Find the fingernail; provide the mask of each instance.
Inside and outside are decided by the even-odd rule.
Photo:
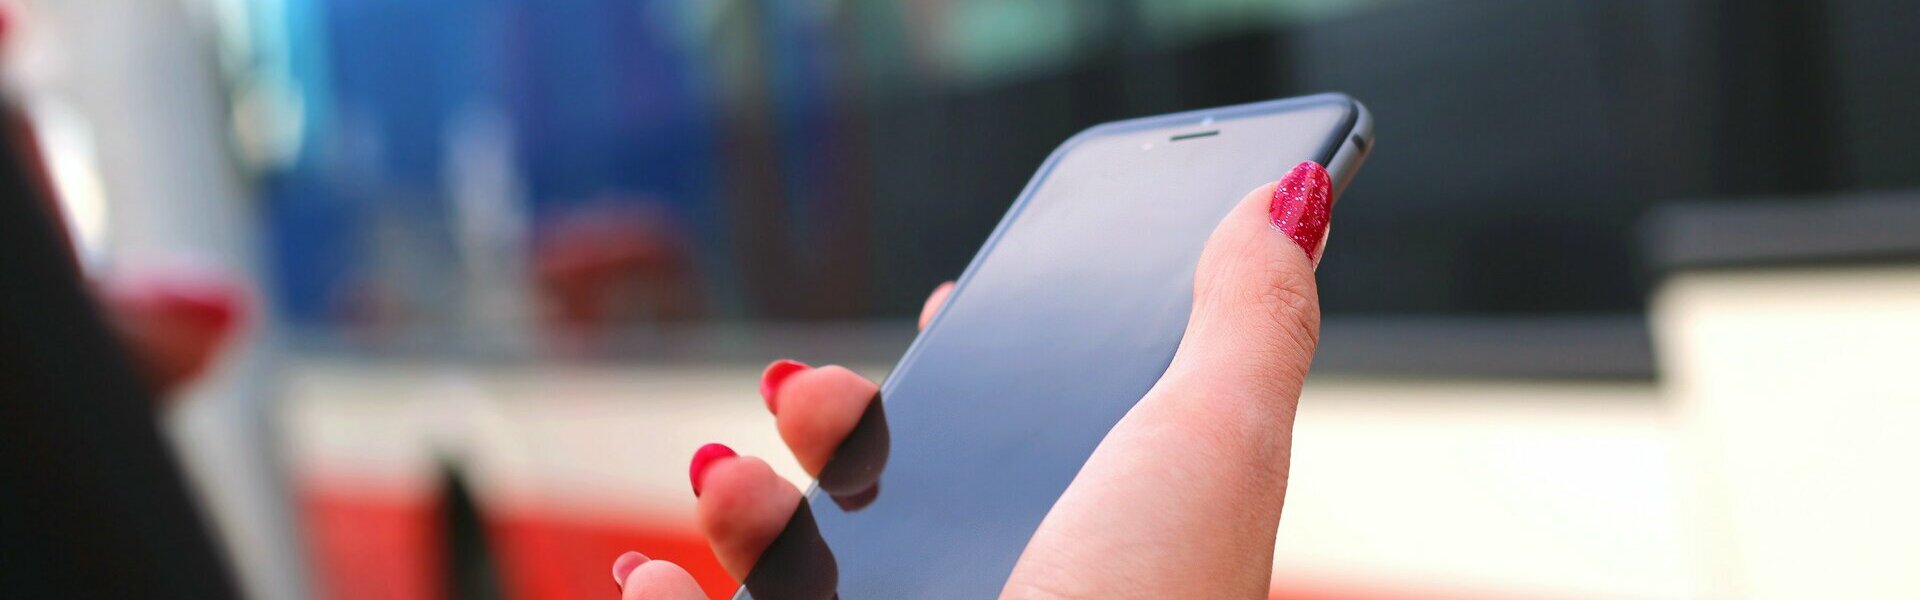
[[[788,359],[781,359],[770,364],[763,372],[760,391],[769,411],[777,414],[777,393],[781,384],[792,375],[812,368],[806,364]]]
[[[692,459],[690,466],[690,478],[693,491],[697,498],[702,492],[702,482],[704,474],[714,463],[720,460],[737,456],[736,452],[724,445],[716,443],[709,443],[698,449]]]
[[[1331,193],[1330,177],[1321,165],[1310,161],[1300,163],[1278,181],[1269,206],[1271,223],[1298,244],[1306,253],[1309,259],[1317,265],[1323,246],[1330,221]]]
[[[625,580],[636,568],[651,560],[640,552],[628,551],[617,558],[614,562],[612,568],[612,574],[616,584],[623,588]]]

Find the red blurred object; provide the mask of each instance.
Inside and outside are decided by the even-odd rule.
[[[240,329],[247,317],[247,295],[239,285],[220,277],[175,273],[140,277],[104,286],[106,303],[116,328],[126,337],[138,363],[163,393],[177,390],[205,372]]]
[[[7,46],[11,43],[16,17],[14,10],[9,2],[0,1],[0,56],[4,56]]]
[[[652,559],[670,561],[688,570],[712,599],[730,599],[739,586],[716,561],[704,537],[688,523],[670,522],[611,523],[581,519],[566,519],[537,514],[507,514],[488,517],[488,529],[501,560],[508,598],[618,598],[617,586],[608,578],[608,564],[625,551],[638,550]]]
[[[315,563],[319,598],[369,600],[433,600],[447,596],[444,584],[440,506],[428,499],[395,497],[376,500],[364,492],[352,495],[336,495],[308,489],[301,498],[311,556]]]
[[[677,321],[698,317],[701,308],[696,275],[688,245],[678,231],[680,223],[668,213],[644,203],[621,202],[601,204],[574,211],[543,228],[536,250],[536,276],[550,315],[565,331],[590,332],[621,322]]]
[[[443,500],[435,496],[369,493],[365,488],[343,493],[354,486],[314,485],[302,489],[303,512],[321,600],[436,600],[447,597]],[[712,599],[730,598],[739,585],[726,574],[692,523],[669,519],[645,520],[595,519],[503,510],[486,512],[483,525],[500,569],[500,579],[507,597],[529,599],[617,598],[620,593],[608,577],[608,565],[626,550],[638,550],[653,559],[668,560],[687,569]]]

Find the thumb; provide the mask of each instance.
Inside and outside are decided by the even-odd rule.
[[[1193,312],[1178,352],[1165,375],[1107,435],[1038,528],[1004,589],[1003,598],[1060,598],[1264,597],[1269,586],[1276,529],[1285,495],[1294,411],[1318,338],[1319,315],[1313,267],[1326,233],[1332,191],[1325,170],[1315,163],[1301,163],[1278,183],[1260,188],[1239,201],[1211,235],[1196,271]]]
[[[1277,182],[1252,191],[1240,200],[1211,234],[1196,269],[1193,308],[1186,335],[1164,381],[1203,372],[1210,378],[1228,377],[1285,397],[1297,396],[1318,343],[1320,315],[1314,271],[1328,232],[1332,200],[1331,181],[1324,168],[1313,162],[1301,162]]]

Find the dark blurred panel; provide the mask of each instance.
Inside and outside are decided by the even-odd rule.
[[[470,299],[463,273],[498,256],[474,253],[454,222],[467,204],[447,164],[471,119],[450,117],[496,106],[511,129],[512,152],[477,172],[500,171],[526,216],[543,319],[560,313],[573,329],[610,330],[668,320],[781,320],[912,316],[929,288],[958,274],[1047,153],[1076,131],[1103,121],[1335,89],[1358,96],[1377,114],[1379,146],[1342,204],[1322,287],[1330,313],[1484,316],[1625,314],[1641,311],[1648,276],[1635,259],[1633,226],[1647,209],[1672,201],[1920,183],[1910,160],[1920,139],[1913,108],[1920,52],[1902,26],[1915,20],[1913,3],[1884,0],[1475,0],[1330,3],[1318,11],[1251,10],[1236,3],[1198,3],[1179,11],[1181,24],[1148,22],[1148,3],[724,3],[500,0],[387,8],[357,0],[325,1],[332,67],[311,87],[317,155],[276,176],[276,239],[292,314],[325,326],[383,314],[393,322],[432,321]]]
[[[1407,4],[1299,28],[1292,42],[1298,91],[1336,88],[1366,101],[1378,121],[1378,147],[1342,203],[1323,274],[1325,303],[1333,312],[1450,313],[1633,311],[1641,296],[1628,260],[1629,226],[1642,209],[1663,198],[1702,193],[1711,183],[1705,168],[1710,142],[1702,132],[1707,116],[1693,6],[1684,2],[1596,2],[1585,0],[1472,0]]]
[[[1920,3],[1909,0],[1835,0],[1827,4],[1827,34],[1833,46],[1833,91],[1841,119],[1839,132],[1844,137],[1840,152],[1842,183],[1854,188],[1889,189],[1920,186],[1920,36],[1915,35],[1916,24],[1920,24]]]
[[[957,276],[1047,155],[1079,130],[1110,120],[1264,100],[1280,95],[1281,50],[1277,31],[1233,33],[1171,48],[1124,48],[1113,42],[1094,49],[1087,58],[1062,68],[975,88],[925,91],[878,104],[872,113],[875,142],[872,175],[876,191],[875,256],[879,314],[914,315],[934,284]]]
[[[1706,3],[1717,17],[1703,23],[1696,38],[1710,49],[1713,69],[1708,75],[1712,95],[1710,162],[1715,179],[1713,192],[1724,195],[1819,191],[1833,188],[1837,178],[1834,150],[1840,135],[1835,109],[1826,14],[1821,0],[1712,0]]]
[[[877,197],[876,259],[887,313],[911,315],[934,284],[957,276],[1043,159],[1059,143],[1083,127],[1084,115],[1116,112],[1113,81],[1095,68],[1083,68],[974,89],[914,95],[897,99],[875,111],[875,158],[872,174]]]

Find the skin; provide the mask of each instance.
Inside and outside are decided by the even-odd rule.
[[[1312,263],[1300,247],[1267,221],[1272,183],[1248,193],[1211,234],[1196,272],[1193,314],[1174,360],[1163,378],[1109,433],[1039,527],[1003,589],[1002,598],[1264,598],[1269,588],[1275,536],[1285,496],[1295,408],[1318,341],[1319,311]],[[744,456],[717,461],[704,473],[697,520],[725,569],[742,579],[800,502],[801,492],[757,458]],[[878,386],[845,368],[828,366],[796,373],[778,386],[776,422],[785,442],[808,472],[816,476],[854,425]],[[625,600],[695,600],[703,597],[689,574],[674,565],[631,555],[615,568]],[[936,289],[921,316],[923,328],[951,290],[951,283]]]

